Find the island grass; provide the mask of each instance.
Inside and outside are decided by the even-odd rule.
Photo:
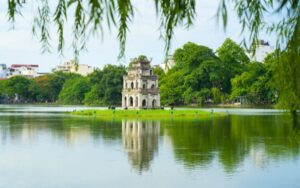
[[[213,113],[205,111],[199,110],[190,109],[186,110],[118,110],[120,109],[114,110],[95,110],[91,109],[89,110],[83,110],[75,111],[71,112],[71,114],[76,115],[88,116],[92,116],[104,119],[118,118],[137,119],[135,118],[144,119],[168,119],[172,118],[179,119],[204,119],[212,117],[216,117],[225,116],[225,114],[223,113]]]

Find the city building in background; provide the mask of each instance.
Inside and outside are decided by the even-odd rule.
[[[12,64],[9,68],[9,70],[8,77],[19,76],[23,76],[29,78],[33,78],[38,76],[38,71],[39,65],[31,64]]]
[[[172,68],[175,66],[175,62],[172,55],[169,55],[164,63],[160,64],[160,66],[164,71],[166,73]]]
[[[263,62],[267,55],[273,52],[274,50],[275,49],[271,46],[270,46],[269,42],[264,40],[260,40],[258,46],[257,44],[255,52],[253,56],[250,56],[252,61]]]
[[[70,60],[72,61],[69,61],[57,66],[57,67],[53,69],[53,72],[62,71],[62,72],[71,73],[75,73],[79,74],[83,76],[86,76],[94,71],[95,69],[94,67],[84,64],[76,64],[74,60]]]
[[[8,74],[8,70],[6,64],[0,64],[0,79],[4,79],[7,78]]]

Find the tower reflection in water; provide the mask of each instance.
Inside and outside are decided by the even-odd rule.
[[[148,171],[150,167],[150,164],[154,158],[155,154],[157,154],[158,150],[159,137],[160,133],[160,121],[151,121],[129,120],[122,120],[122,135],[123,145],[128,154],[128,158],[133,168],[140,173],[144,171]]]

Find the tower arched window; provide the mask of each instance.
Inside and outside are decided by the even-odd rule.
[[[145,107],[147,106],[147,102],[145,98],[142,102],[142,106]]]
[[[152,102],[152,108],[155,108],[156,106],[156,102],[155,98]]]
[[[133,102],[133,97],[128,98],[130,99],[129,102],[129,106],[133,107],[134,101]]]
[[[134,89],[134,84],[135,83],[131,82],[131,89]]]

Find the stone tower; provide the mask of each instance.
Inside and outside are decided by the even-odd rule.
[[[123,79],[122,103],[123,108],[133,109],[154,108],[160,108],[160,92],[158,84],[158,77],[152,73],[153,71],[150,65],[150,61],[144,56],[140,56],[134,59],[129,65],[128,71],[128,75],[124,76]]]

